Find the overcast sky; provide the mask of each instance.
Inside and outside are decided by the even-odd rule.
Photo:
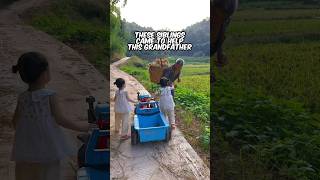
[[[121,9],[121,16],[129,22],[134,22],[142,26],[147,27],[151,27],[156,30],[162,29],[177,30],[181,30],[210,16],[210,0],[127,0],[126,6],[122,7],[121,2],[119,5]]]

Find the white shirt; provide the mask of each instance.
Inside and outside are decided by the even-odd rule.
[[[19,95],[18,100],[19,111],[20,116],[17,122],[14,142],[12,154],[12,161],[37,162],[48,162],[60,160],[64,158],[69,155],[73,155],[73,151],[66,141],[65,137],[62,131],[56,122],[51,112],[51,108],[49,100],[51,96],[56,93],[52,91],[47,89],[42,89],[34,91],[26,91]]]
[[[117,113],[127,113],[131,112],[131,108],[129,103],[127,99],[127,91],[121,90],[117,90],[115,94],[116,97],[115,102],[114,111]]]
[[[160,99],[159,104],[161,109],[170,110],[174,110],[175,104],[172,96],[171,91],[173,88],[174,87],[167,86],[163,88],[160,88]]]

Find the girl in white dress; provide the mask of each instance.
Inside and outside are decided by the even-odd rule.
[[[174,110],[175,104],[173,99],[172,92],[173,87],[170,86],[169,81],[166,77],[162,77],[160,80],[160,87],[161,85],[160,92],[160,100],[159,102],[160,110],[165,116],[169,121],[170,125],[171,125],[172,129],[175,129],[175,114]]]
[[[70,155],[73,155],[73,151],[66,142],[65,138],[59,126],[59,125],[72,130],[87,132],[89,127],[88,123],[84,122],[79,122],[75,123],[65,118],[62,114],[57,100],[58,100],[56,93],[53,91],[45,88],[46,84],[50,81],[50,77],[47,59],[42,54],[35,52],[30,52],[22,55],[19,59],[17,65],[12,67],[12,71],[15,73],[19,72],[21,79],[28,84],[28,89],[19,95],[17,104],[13,119],[13,123],[15,130],[15,135],[12,156],[12,160],[16,162],[15,175],[16,173],[16,180],[61,180],[60,165],[60,161]]]
[[[135,101],[129,98],[128,93],[128,92],[124,90],[126,86],[125,84],[125,80],[121,78],[118,78],[114,83],[118,88],[118,89],[115,93],[114,102],[115,100],[114,112],[115,110],[115,132],[118,133],[119,131],[121,121],[122,123],[121,139],[123,140],[125,140],[129,138],[131,137],[128,134],[129,122],[129,118],[131,110],[131,108],[129,102],[129,101],[135,103]]]

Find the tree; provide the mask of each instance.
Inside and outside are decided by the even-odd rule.
[[[121,19],[120,9],[117,7],[117,3],[119,3],[119,0],[112,0],[110,4],[110,27],[106,27],[109,29],[110,33],[110,44],[111,58],[113,59],[122,57],[126,52],[126,41],[125,43],[126,34],[123,30]]]

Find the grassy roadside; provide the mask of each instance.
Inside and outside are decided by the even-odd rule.
[[[217,80],[215,84],[211,111],[214,124],[213,152],[215,179],[320,179],[320,161],[315,157],[319,156],[320,145],[319,128],[320,123],[319,84],[319,50],[320,35],[318,29],[320,28],[319,11],[315,9],[296,9],[243,9],[236,13],[228,31],[225,47],[225,51],[229,59],[229,64],[221,69],[214,68]]]
[[[109,56],[107,48],[107,30],[105,22],[106,22],[106,8],[103,0],[92,1],[86,0],[57,0],[50,3],[50,5],[35,9],[30,10],[23,15],[25,22],[40,30],[49,34],[76,50],[85,57],[103,74],[109,74],[107,71],[107,65],[109,65]]]
[[[176,103],[176,120],[179,128],[184,134],[187,140],[209,167],[210,156],[209,141],[210,132],[209,125],[209,105],[210,101],[209,96],[209,90],[210,86],[209,81],[209,65],[191,58],[185,58],[187,63],[182,70],[182,80],[176,87],[176,95],[175,99]],[[132,57],[127,63],[119,68],[122,70],[135,77],[152,93],[158,90],[159,86],[149,81],[149,74],[147,70],[148,62],[136,57]],[[170,58],[169,60],[172,62],[177,58]],[[208,58],[202,60],[208,63]],[[193,65],[193,61],[198,63],[194,64]]]
[[[213,157],[215,162],[214,171],[217,179],[317,179],[319,176],[320,161],[316,158],[319,154],[320,144],[319,131],[320,123],[318,114],[311,113],[299,102],[291,100],[285,100],[268,96],[252,88],[240,88],[238,84],[230,80],[219,79],[215,85],[212,108],[211,111],[214,122],[214,138],[212,141],[214,149]]]

